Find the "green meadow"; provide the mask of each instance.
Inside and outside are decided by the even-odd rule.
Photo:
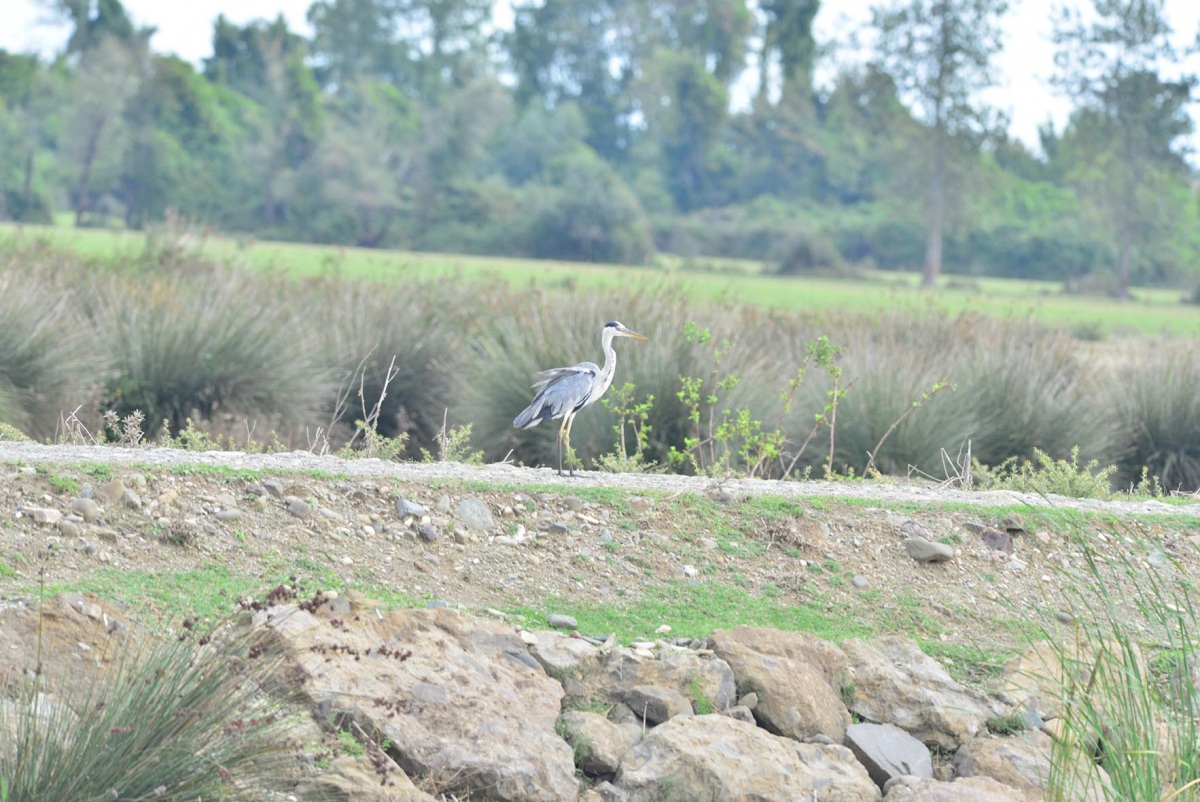
[[[245,237],[192,234],[169,236],[169,244],[181,246],[213,260],[300,277],[322,277],[389,282],[450,277],[479,282],[501,282],[512,287],[610,289],[656,276],[678,285],[696,301],[724,300],[772,309],[807,311],[936,310],[947,315],[971,311],[998,318],[1025,319],[1063,327],[1086,339],[1131,335],[1185,335],[1200,331],[1200,306],[1184,303],[1184,291],[1164,288],[1135,288],[1133,300],[1124,302],[1099,296],[1065,294],[1060,283],[947,275],[934,293],[918,290],[916,274],[866,270],[851,277],[775,276],[762,263],[724,259],[683,259],[664,254],[653,266],[641,267],[439,253],[424,253],[266,241]],[[0,242],[19,238],[31,242],[41,241],[107,262],[127,255],[131,260],[147,248],[147,235],[139,232],[0,224]]]

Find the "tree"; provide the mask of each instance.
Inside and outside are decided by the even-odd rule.
[[[127,11],[119,0],[42,0],[44,6],[71,24],[73,29],[67,44],[67,53],[78,54],[94,47],[108,37],[127,44],[132,44],[136,38],[147,42],[154,32],[153,28],[136,28]]]
[[[760,79],[759,96],[765,99],[768,95],[769,79],[773,70],[778,69],[783,81],[781,92],[791,84],[800,83],[811,89],[811,76],[816,53],[816,46],[812,31],[812,25],[820,6],[820,0],[760,0],[759,7],[766,19],[760,56]]]
[[[391,85],[362,79],[347,100],[339,100],[317,151],[316,163],[322,183],[323,197],[334,205],[351,212],[356,219],[355,244],[364,247],[377,247],[382,244],[402,208],[411,201],[410,192],[419,168],[419,137],[418,122],[409,101]]]
[[[588,124],[587,142],[605,161],[619,161],[630,151],[634,108],[630,88],[636,74],[639,31],[638,18],[628,12],[629,0],[546,0],[539,4],[528,3],[514,7],[514,28],[506,40],[509,61],[517,79],[515,98],[522,107],[536,101],[550,108],[569,101],[578,106]]]
[[[873,27],[879,32],[878,56],[882,69],[892,76],[902,98],[930,131],[925,139],[926,243],[921,286],[927,288],[935,286],[942,267],[947,211],[953,189],[951,170],[955,167],[954,152],[955,141],[984,133],[989,125],[987,113],[977,102],[978,93],[994,83],[992,60],[1001,48],[999,22],[1008,9],[1008,0],[907,0],[900,5],[873,9]]]
[[[1086,202],[1093,208],[1112,237],[1117,259],[1117,297],[1127,298],[1131,275],[1140,250],[1144,250],[1174,217],[1170,204],[1161,203],[1166,183],[1185,180],[1187,169],[1180,142],[1193,128],[1185,109],[1198,82],[1195,74],[1183,74],[1171,81],[1161,77],[1165,70],[1179,72],[1180,58],[1170,41],[1172,31],[1164,15],[1162,0],[1093,0],[1093,18],[1087,22],[1078,11],[1063,10],[1056,19],[1054,39],[1058,47],[1056,85],[1079,105],[1058,148],[1065,154],[1076,151],[1071,175]]]
[[[100,177],[114,182],[118,173],[127,104],[137,91],[141,80],[138,54],[114,38],[106,38],[82,55],[78,66],[71,78],[67,91],[69,102],[65,109],[60,149],[67,162],[72,164],[74,173],[75,225],[82,226],[97,197],[96,187],[101,184]]]
[[[214,55],[205,61],[204,73],[212,81],[245,94],[257,104],[255,124],[258,135],[242,156],[253,175],[260,194],[262,219],[269,226],[276,226],[284,221],[296,171],[311,154],[321,134],[322,120],[319,88],[311,71],[304,62],[308,46],[303,38],[290,31],[282,14],[273,22],[257,21],[240,28],[221,15],[214,28]]]

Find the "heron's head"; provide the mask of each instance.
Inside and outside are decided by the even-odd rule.
[[[646,336],[631,330],[618,321],[611,321],[605,325],[605,333],[611,332],[611,336],[620,336],[629,337],[641,340],[647,340]]]

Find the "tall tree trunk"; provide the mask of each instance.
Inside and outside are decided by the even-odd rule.
[[[1128,299],[1133,255],[1133,236],[1127,227],[1123,227],[1120,240],[1118,263],[1118,270],[1117,285],[1114,292],[1115,297],[1122,300]]]
[[[106,119],[101,119],[94,127],[88,139],[85,150],[77,196],[75,226],[82,227],[84,214],[89,210],[90,178],[100,138],[106,123]]]
[[[32,203],[32,181],[34,169],[34,149],[30,148],[26,155],[25,165],[22,190],[22,206],[20,210],[20,221],[24,222],[30,219]]]
[[[930,174],[929,197],[929,205],[927,221],[927,242],[922,272],[921,289],[935,288],[941,271],[945,220],[944,149],[941,132],[935,131],[936,142],[934,146],[932,170]]]

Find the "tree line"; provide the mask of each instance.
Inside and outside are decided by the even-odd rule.
[[[845,46],[813,37],[819,0],[517,0],[510,29],[495,27],[492,0],[314,0],[307,13],[311,37],[292,31],[282,16],[241,26],[219,16],[212,32],[212,54],[198,67],[152,49],[153,30],[139,26],[119,0],[43,0],[72,27],[70,38],[54,59],[0,51],[0,218],[39,223],[70,209],[76,225],[146,226],[172,213],[230,232],[288,240],[637,263],[666,251],[696,260],[725,256],[767,260],[783,271],[838,271],[857,266],[920,270],[928,286],[943,272],[1054,279],[1126,294],[1131,282],[1195,282],[1200,272],[1200,191],[1185,151],[1197,78],[1176,48],[1161,0],[1092,0],[1087,12],[1055,11],[1056,85],[1074,107],[1063,129],[1044,126],[1038,154],[1007,134],[1007,120],[979,100],[995,81],[1008,0],[881,0],[862,35],[869,57],[841,67],[829,85],[814,85],[815,69]],[[743,89],[753,66],[758,85]]]

